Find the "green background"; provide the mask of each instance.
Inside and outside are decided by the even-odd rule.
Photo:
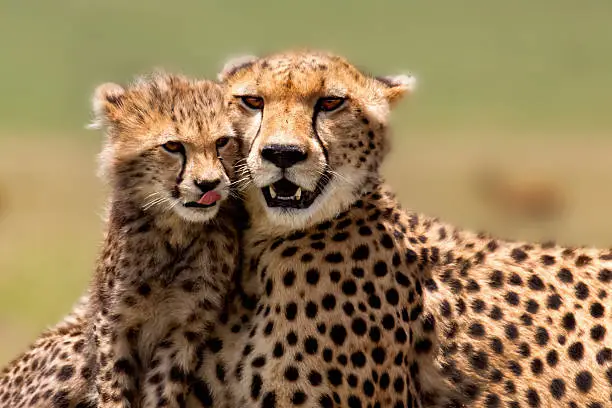
[[[104,190],[95,176],[95,159],[102,135],[84,129],[90,118],[89,96],[97,84],[108,81],[123,83],[156,67],[196,76],[213,77],[228,57],[300,47],[321,48],[339,53],[374,75],[413,72],[419,80],[418,91],[396,109],[393,118],[393,151],[384,170],[405,205],[464,226],[490,230],[504,237],[531,239],[554,237],[569,244],[611,245],[612,149],[612,3],[607,0],[428,1],[178,1],[110,0],[0,1],[0,6],[0,226],[0,364],[22,350],[43,328],[56,322],[85,288],[101,238]],[[543,223],[511,209],[512,195],[529,186],[553,186],[565,199],[563,213]],[[495,174],[493,195],[481,191],[482,174]]]

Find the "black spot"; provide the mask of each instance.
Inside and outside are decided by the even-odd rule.
[[[286,379],[291,382],[296,382],[299,378],[299,372],[297,368],[293,366],[288,366],[285,370],[284,375],[285,379]]]
[[[368,259],[369,255],[369,246],[365,244],[363,244],[355,248],[352,255],[352,259],[356,261],[359,261]]]
[[[564,283],[569,283],[567,284],[573,283],[573,275],[570,270],[569,270],[565,268],[561,268],[557,274],[558,279]]]
[[[526,308],[528,312],[533,314],[537,313],[539,309],[539,305],[538,302],[533,299],[529,299],[527,302]]]
[[[491,274],[489,278],[489,285],[494,288],[499,288],[503,286],[503,281],[504,277],[502,272],[498,270],[494,270]]]
[[[600,318],[604,316],[605,310],[602,304],[598,302],[594,303],[590,306],[590,314],[595,318]]]
[[[577,361],[581,360],[584,356],[584,347],[582,343],[581,342],[577,342],[575,343],[574,343],[568,347],[568,354],[571,359]]]
[[[547,353],[546,359],[549,366],[554,367],[556,366],[559,360],[558,356],[558,352],[554,350],[552,350]]]
[[[311,301],[309,301],[306,306],[305,309],[306,316],[311,319],[312,319],[316,317],[318,312],[318,305]]]
[[[283,278],[283,282],[286,287],[291,287],[293,284],[295,280],[296,276],[295,272],[292,270],[290,270],[286,272]]]
[[[563,316],[562,321],[562,326],[568,331],[572,331],[574,330],[576,325],[576,321],[574,316],[572,313],[568,312]]]
[[[306,281],[311,285],[316,285],[318,282],[320,278],[320,274],[318,270],[316,269],[309,269],[306,273]]]
[[[342,372],[337,369],[332,369],[328,370],[327,375],[328,380],[332,385],[337,386],[341,385],[342,383]]]
[[[396,289],[392,288],[388,290],[387,290],[385,294],[386,301],[390,304],[390,305],[395,306],[399,303],[399,295]]]
[[[496,337],[491,340],[491,347],[494,352],[498,354],[502,354],[504,350],[503,342],[498,338]]]
[[[348,280],[343,282],[342,286],[342,290],[345,295],[350,296],[354,295],[357,291],[357,286],[353,280]]]
[[[417,354],[421,354],[430,352],[433,346],[433,344],[431,340],[426,338],[425,339],[421,339],[415,342],[414,348]]]
[[[330,336],[332,340],[335,344],[340,346],[344,344],[347,334],[345,327],[339,324],[335,324],[337,325],[333,325],[330,331]]]
[[[553,379],[551,382],[549,389],[551,394],[555,399],[560,400],[565,395],[566,387],[564,380],[560,379]]]
[[[292,396],[291,401],[293,405],[303,405],[307,398],[306,394],[302,391],[299,390],[294,392]]]
[[[545,328],[539,326],[536,330],[535,338],[538,345],[543,346],[547,344],[550,338],[548,332]]]
[[[550,309],[554,310],[558,310],[562,304],[562,300],[560,296],[561,295],[555,294],[553,295],[548,296],[547,301],[547,307]]]
[[[297,313],[298,307],[297,309],[297,305],[295,302],[291,302],[286,305],[285,314],[285,316],[287,320],[291,321],[295,320]]]
[[[323,297],[322,301],[322,305],[324,309],[328,310],[332,310],[335,308],[336,304],[336,300],[335,296],[331,294],[328,294]]]
[[[369,226],[363,225],[358,229],[358,233],[362,236],[368,236],[372,235],[372,231]]]
[[[468,332],[471,336],[479,338],[480,337],[484,336],[485,332],[484,326],[480,323],[474,323],[468,327]]]
[[[534,374],[537,375],[541,374],[543,371],[543,363],[540,359],[536,358],[537,359],[532,360],[531,365],[531,369]]]
[[[606,283],[612,282],[612,270],[607,269],[603,269],[599,272],[598,277],[598,278],[601,282]]]
[[[316,386],[320,385],[322,381],[322,377],[320,373],[314,370],[309,373],[308,378],[309,381],[312,386]]]
[[[586,299],[589,295],[589,290],[587,286],[587,285],[582,282],[580,282],[575,285],[575,294],[578,299],[582,300]]]
[[[69,365],[64,365],[58,370],[57,375],[57,379],[60,381],[67,381],[71,378],[73,377],[75,371],[73,366]]]
[[[281,254],[282,257],[290,257],[296,254],[298,250],[298,247],[292,246],[293,247],[288,247],[283,250]]]
[[[592,387],[593,383],[593,378],[590,372],[586,371],[582,371],[576,376],[575,381],[575,383],[577,387],[581,392],[586,393],[590,391]]]
[[[514,248],[511,252],[511,256],[515,261],[520,262],[524,261],[528,257],[527,253],[519,248]]]
[[[383,247],[389,249],[393,248],[393,241],[390,235],[385,233],[385,234],[382,235],[380,242]]]
[[[332,240],[336,242],[342,242],[348,239],[349,235],[347,232],[339,232],[332,236]]]
[[[544,283],[541,278],[535,275],[533,275],[529,278],[528,283],[528,285],[530,289],[534,290],[539,291],[543,290],[545,287]]]
[[[595,341],[600,341],[604,338],[606,333],[606,328],[601,325],[597,325],[592,327],[590,332],[591,338]]]
[[[374,274],[378,277],[383,277],[388,273],[388,269],[386,263],[382,261],[378,261],[374,266]]]
[[[354,366],[359,368],[365,366],[366,362],[366,358],[362,351],[358,351],[356,352],[351,354],[351,362]]]
[[[325,257],[325,261],[329,263],[336,264],[341,263],[345,260],[344,259],[343,255],[339,252],[334,252],[327,254]]]
[[[527,391],[526,396],[527,398],[527,402],[530,407],[540,407],[540,402],[541,404],[540,398],[536,390],[530,387]]]
[[[259,398],[261,392],[262,384],[262,379],[260,375],[258,374],[254,374],[252,378],[251,385],[251,398],[255,400]]]
[[[276,395],[274,391],[270,391],[265,394],[265,395],[262,401],[262,408],[276,408]]]
[[[517,293],[512,291],[508,291],[510,292],[507,292],[505,298],[506,302],[513,306],[517,306],[519,303],[520,302],[519,297]]]

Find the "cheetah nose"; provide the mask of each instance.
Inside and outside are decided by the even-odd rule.
[[[282,169],[288,168],[302,161],[306,160],[307,156],[307,153],[304,148],[298,145],[271,144],[263,147],[261,155],[264,159],[272,163],[276,166]]]
[[[217,179],[213,180],[194,180],[194,184],[203,192],[201,193],[206,193],[212,190],[220,184],[221,180],[220,179]]]

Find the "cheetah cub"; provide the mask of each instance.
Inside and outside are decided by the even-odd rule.
[[[102,177],[109,182],[111,191],[107,234],[90,290],[91,300],[88,311],[90,356],[95,367],[92,391],[98,408],[159,407],[183,407],[204,340],[219,312],[237,262],[238,237],[230,200],[234,164],[238,151],[238,144],[224,110],[222,87],[214,82],[189,80],[179,76],[159,74],[125,89],[113,83],[98,86],[93,102],[97,126],[106,129],[107,143],[101,155]]]

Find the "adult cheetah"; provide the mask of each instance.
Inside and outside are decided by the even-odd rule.
[[[386,133],[390,107],[411,89],[412,79],[405,76],[377,78],[364,74],[339,56],[319,52],[297,51],[229,63],[220,75],[233,98],[229,103],[237,131],[243,139],[246,162],[243,171],[250,178],[245,193],[252,224],[244,234],[245,267],[238,290],[240,300],[231,305],[210,337],[201,374],[210,385],[199,402],[205,406],[217,401],[219,406],[266,407],[308,406],[313,407],[574,407],[601,408],[612,405],[612,337],[609,333],[612,313],[608,293],[612,279],[612,251],[511,242],[456,228],[433,218],[402,209],[378,172],[388,145]]]
[[[106,130],[107,138],[101,157],[102,173],[111,189],[106,236],[88,296],[76,310],[71,325],[66,322],[36,343],[33,349],[11,365],[0,381],[0,407],[179,407],[183,405],[200,358],[202,344],[213,320],[217,317],[238,260],[238,232],[234,225],[237,211],[230,197],[239,145],[225,111],[222,86],[209,81],[193,81],[180,76],[160,73],[140,80],[126,89],[114,84],[104,84],[97,88],[94,98],[96,125]]]

